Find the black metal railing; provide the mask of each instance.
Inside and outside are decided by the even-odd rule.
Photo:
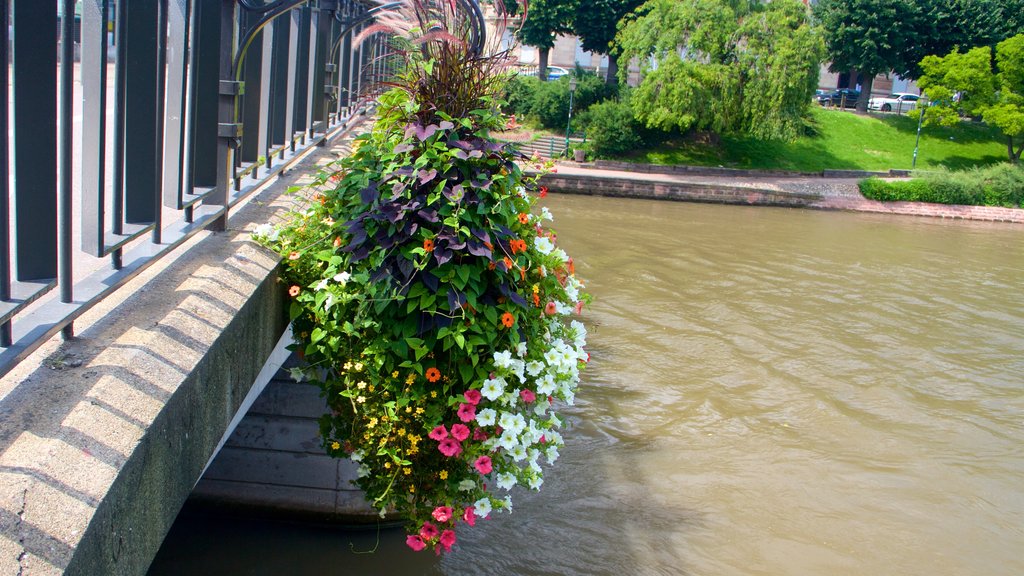
[[[0,131],[11,135],[0,143],[0,220],[10,224],[0,230],[0,375],[60,330],[70,337],[75,319],[160,257],[202,229],[224,230],[229,209],[286,168],[312,146],[322,145],[368,106],[376,81],[393,74],[384,55],[386,38],[378,35],[356,47],[351,40],[367,23],[375,4],[349,0],[85,0],[80,18],[63,18],[58,39],[39,32],[58,29],[58,3],[66,15],[74,14],[74,0],[0,0],[0,31],[0,59],[10,63],[10,74],[0,74]],[[94,270],[80,270],[79,263],[110,261]]]

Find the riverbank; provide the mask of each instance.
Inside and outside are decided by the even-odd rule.
[[[744,174],[740,171],[727,175],[689,174],[677,172],[633,171],[600,167],[590,164],[558,162],[555,172],[544,176],[542,182],[554,192],[608,196],[733,204],[793,207],[826,210],[852,211],[963,220],[972,220],[1024,224],[1024,210],[1019,209],[983,206],[962,206],[912,202],[883,202],[866,199],[856,186],[861,177],[795,176],[774,176],[767,173]]]

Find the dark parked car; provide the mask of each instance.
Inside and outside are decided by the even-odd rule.
[[[848,88],[843,88],[834,91],[821,94],[817,96],[818,103],[823,106],[830,106],[850,108],[854,108],[858,99],[860,98],[861,92],[857,90]]]

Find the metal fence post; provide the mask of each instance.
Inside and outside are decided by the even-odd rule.
[[[233,152],[237,139],[241,136],[238,125],[234,123],[234,109],[237,95],[240,91],[240,86],[234,79],[232,73],[233,59],[236,41],[235,0],[222,0],[220,5],[219,82],[218,96],[217,181],[216,187],[207,199],[207,203],[221,208],[221,214],[211,223],[209,230],[216,232],[226,231],[227,226],[229,190],[233,173]]]

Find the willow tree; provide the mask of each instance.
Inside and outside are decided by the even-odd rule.
[[[810,24],[806,7],[797,0],[777,0],[767,3],[720,0],[649,0],[625,20],[616,41],[623,57],[640,63],[642,81],[631,99],[635,116],[649,127],[665,130],[708,130],[721,134],[740,133],[766,139],[792,139],[800,134],[803,119],[818,81],[819,66],[824,52],[823,40]]]

